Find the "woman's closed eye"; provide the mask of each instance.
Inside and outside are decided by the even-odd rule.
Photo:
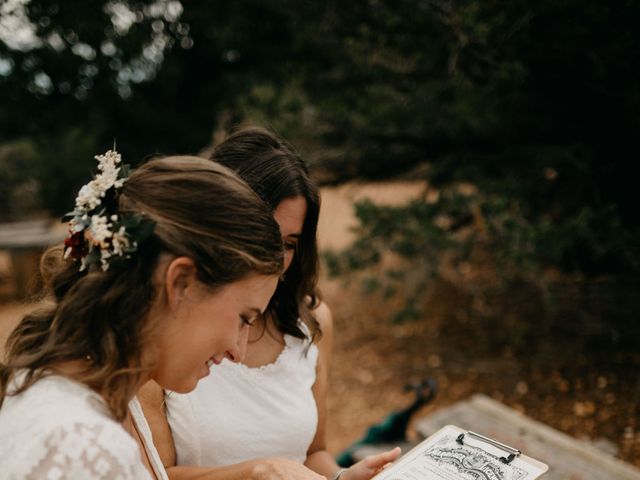
[[[242,325],[251,326],[254,324],[257,318],[257,315],[241,315],[240,318],[242,322]]]
[[[290,250],[295,251],[297,248],[298,243],[297,240],[285,240],[284,243],[284,247],[286,250]]]

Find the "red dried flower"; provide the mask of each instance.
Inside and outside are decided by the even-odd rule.
[[[84,257],[88,253],[88,249],[84,235],[84,231],[80,231],[73,234],[65,239],[64,243],[65,247],[70,249],[69,256],[75,260],[79,260]]]

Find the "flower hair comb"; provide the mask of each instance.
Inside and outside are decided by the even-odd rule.
[[[126,259],[136,252],[140,243],[151,235],[156,223],[140,214],[130,214],[120,215],[118,211],[118,194],[129,173],[129,166],[121,163],[121,155],[114,150],[96,156],[99,173],[87,184],[81,188],[75,201],[75,209],[64,216],[62,221],[69,221],[69,235],[65,241],[64,257],[73,259],[80,262],[80,272],[94,265],[99,265],[103,271],[107,271],[111,263],[119,259]]]

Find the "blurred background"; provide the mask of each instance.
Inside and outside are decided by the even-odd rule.
[[[640,141],[640,3],[632,1],[560,0],[525,1],[381,0],[322,1],[254,0],[183,2],[172,0],[109,1],[4,0],[0,5],[0,325],[2,340],[25,308],[20,302],[36,290],[37,253],[64,234],[55,220],[71,208],[75,194],[96,166],[93,157],[116,143],[126,162],[134,164],[152,154],[191,153],[205,155],[234,125],[255,124],[271,127],[291,142],[310,165],[324,195],[320,232],[324,268],[321,287],[335,314],[336,334],[330,405],[330,448],[336,452],[361,435],[366,426],[409,401],[401,385],[426,375],[436,377],[442,389],[430,410],[481,392],[577,438],[595,441],[621,458],[640,467],[640,257],[638,148]]]

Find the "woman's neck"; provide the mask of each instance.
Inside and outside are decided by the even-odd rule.
[[[270,316],[265,316],[263,325],[256,328],[257,331],[255,340],[250,337],[245,358],[242,363],[251,368],[255,368],[270,364],[276,361],[283,349],[285,345],[284,335],[278,329],[275,323]]]

